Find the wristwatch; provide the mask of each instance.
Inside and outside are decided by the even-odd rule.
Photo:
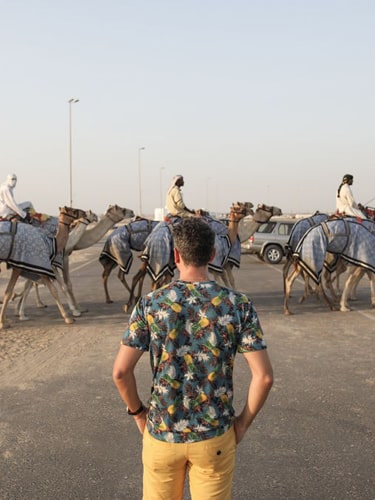
[[[141,413],[145,408],[142,402],[141,403],[141,404],[139,408],[135,411],[134,412],[130,411],[130,410],[127,406],[127,411],[128,415],[135,416]]]

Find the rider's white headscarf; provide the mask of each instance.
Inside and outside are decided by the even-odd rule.
[[[169,188],[168,192],[175,186],[177,181],[184,178],[183,177],[182,175],[177,175],[173,177],[172,182]]]

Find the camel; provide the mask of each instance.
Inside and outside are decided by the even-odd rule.
[[[73,246],[77,244],[89,224],[98,220],[96,215],[91,210],[85,211],[85,217],[73,221],[71,225],[71,230],[68,237],[67,245]],[[24,310],[27,297],[33,285],[35,286],[37,307],[41,308],[46,307],[41,300],[39,292],[39,287],[38,283],[31,280],[25,280],[24,287],[21,293],[13,295],[12,300],[18,297],[21,297],[17,304],[16,313],[21,321],[25,321],[29,319],[25,314]],[[75,317],[80,316],[80,312],[75,309],[71,297],[59,272],[62,267],[60,262],[55,261],[52,267],[55,274],[56,281],[58,282],[67,299],[69,307],[73,316]],[[41,224],[41,228],[43,229],[43,224]]]
[[[347,264],[337,254],[327,253],[324,263],[323,279],[315,289],[310,285],[310,280],[308,275],[299,264],[297,260],[293,257],[293,253],[304,234],[312,227],[326,220],[332,220],[340,218],[335,214],[330,215],[325,213],[316,212],[314,215],[298,220],[293,227],[286,248],[286,261],[283,268],[284,300],[284,314],[287,315],[293,314],[289,307],[289,301],[291,294],[292,285],[299,276],[302,276],[304,283],[304,292],[299,301],[300,304],[307,298],[309,294],[313,294],[317,296],[321,295],[329,307],[333,310],[334,306],[332,301],[327,295],[325,289],[328,288],[334,302],[338,302],[339,283],[338,282],[340,274],[346,270]],[[336,291],[333,284],[336,279]]]
[[[327,252],[324,261],[324,268],[322,274],[322,279],[314,291],[310,285],[308,275],[294,258],[293,253],[299,241],[307,230],[314,225],[318,224],[324,220],[334,220],[341,219],[335,214],[331,215],[315,213],[312,217],[298,220],[294,226],[288,242],[287,260],[284,266],[283,272],[284,286],[284,315],[292,314],[289,308],[289,300],[293,283],[300,274],[303,277],[305,284],[304,292],[298,303],[302,303],[310,293],[321,294],[325,302],[332,310],[336,310],[335,303],[340,303],[339,307],[340,311],[346,311],[350,310],[348,303],[350,299],[354,300],[355,289],[364,273],[356,272],[355,277],[349,280],[350,275],[355,269],[351,269],[344,286],[344,290],[340,297],[339,277],[346,271],[350,265],[346,260],[341,258],[340,254]],[[345,217],[345,219],[362,225],[371,232],[375,234],[375,222],[368,219],[364,219],[360,220],[355,217]],[[368,277],[372,281],[371,273],[367,273]],[[330,293],[330,298],[326,292],[327,288]],[[336,279],[336,289],[334,289],[334,283]],[[292,271],[288,274],[291,267]]]
[[[108,209],[94,227],[86,230],[78,241],[73,245],[68,240],[63,259],[63,266],[62,270],[63,274],[63,278],[67,291],[70,296],[72,304],[76,314],[80,315],[83,312],[87,312],[87,309],[80,307],[75,298],[73,291],[72,283],[70,278],[69,265],[69,257],[73,251],[85,249],[95,244],[117,223],[125,219],[131,219],[135,215],[133,210],[115,205],[109,205]]]
[[[317,285],[321,285],[321,279],[322,273],[326,259],[327,252],[337,255],[344,261],[355,266],[366,270],[375,273],[375,256],[373,249],[375,242],[375,235],[366,227],[370,221],[364,220],[360,222],[355,218],[347,217],[324,221],[310,228],[301,239],[293,253],[294,261],[297,270],[294,273],[294,279],[290,277],[289,287],[289,291],[299,269],[302,268],[306,273]],[[340,310],[345,311],[349,309],[344,305],[355,279],[353,278],[345,284],[342,300],[340,306]],[[326,295],[322,289],[326,301],[332,310],[335,309],[333,303]],[[284,303],[285,313],[290,314],[287,304]],[[373,286],[372,279],[370,284]],[[288,297],[286,293],[286,302]]]
[[[133,256],[132,251],[143,251],[146,239],[151,232],[159,223],[159,221],[151,220],[137,216],[135,219],[126,224],[119,227],[112,232],[105,241],[99,260],[103,267],[102,277],[106,303],[112,303],[108,289],[108,280],[112,270],[119,265],[118,278],[125,288],[130,292],[131,290],[126,280],[126,276],[130,270],[133,260]]]
[[[130,295],[128,302],[124,307],[126,313],[140,297],[144,279],[147,273],[151,276],[153,290],[170,280],[174,273],[175,265],[173,258],[173,250],[171,224],[165,222],[158,225],[150,235],[146,244],[146,248],[141,257],[142,263],[140,269],[134,277],[132,283]],[[215,244],[216,252],[215,260],[209,263],[209,270],[217,276],[222,273],[222,280],[227,279],[226,286],[231,286],[227,275],[231,276],[231,269],[232,263],[227,264],[226,275],[223,270],[228,261],[232,245],[238,241],[240,222],[246,216],[252,214],[253,203],[242,203],[236,202],[231,207],[227,226],[221,222],[206,216],[205,219],[212,227],[216,234],[216,240]],[[254,215],[254,220],[245,228],[241,227],[241,241],[251,236],[251,231],[255,232],[259,225],[273,215],[281,215],[281,209],[264,205],[259,205]],[[171,221],[172,225],[180,219],[176,218]],[[139,288],[135,296],[135,288]]]
[[[238,233],[235,237],[233,243],[231,239],[231,246],[227,260],[224,265],[221,273],[211,269],[210,270],[217,281],[221,281],[226,286],[228,286],[234,289],[236,288],[233,272],[232,273],[233,267],[240,268],[241,243],[248,240],[258,229],[261,224],[268,221],[273,216],[282,216],[282,211],[280,208],[263,204],[258,204],[252,219],[246,224],[240,222],[243,218],[242,216],[238,224]]]
[[[5,291],[0,314],[0,329],[8,328],[10,324],[6,317],[7,306],[13,294],[13,291],[19,277],[23,274],[30,276],[34,279],[40,279],[48,288],[54,298],[61,315],[67,324],[73,323],[74,319],[67,314],[59,298],[57,290],[52,281],[55,277],[52,266],[54,258],[63,251],[68,239],[70,223],[74,220],[82,217],[86,214],[81,210],[68,207],[61,207],[58,221],[58,229],[55,237],[51,238],[44,232],[29,224],[7,221],[1,222],[0,255],[0,260],[6,261],[8,266],[12,268],[11,276]]]
[[[133,210],[121,207],[117,205],[109,205],[108,209],[100,220],[91,229],[86,229],[87,225],[77,223],[80,227],[78,232],[72,231],[72,235],[68,239],[64,252],[62,266],[59,267],[62,269],[62,280],[56,269],[57,278],[67,297],[69,307],[73,316],[78,317],[84,312],[88,310],[80,307],[75,298],[69,272],[69,257],[73,251],[87,248],[98,242],[115,224],[123,220],[134,216]],[[22,305],[19,306],[18,311],[21,317],[23,313],[22,310]]]
[[[313,292],[310,285],[308,276],[294,258],[293,253],[302,237],[310,228],[329,218],[329,215],[324,213],[316,212],[314,215],[300,219],[295,223],[290,234],[286,247],[286,259],[283,268],[284,300],[284,315],[292,314],[288,306],[292,285],[298,276],[302,275],[305,284],[304,293],[300,300],[300,304],[304,301],[308,294]]]

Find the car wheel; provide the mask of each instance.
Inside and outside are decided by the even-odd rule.
[[[283,257],[283,253],[281,248],[279,246],[275,245],[270,245],[265,249],[263,257],[265,261],[269,263],[270,264],[276,264],[280,263]]]

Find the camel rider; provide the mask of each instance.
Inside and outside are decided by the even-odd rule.
[[[172,180],[172,182],[167,194],[166,201],[166,205],[168,214],[175,216],[184,217],[192,217],[196,215],[194,211],[187,208],[183,200],[181,188],[184,184],[184,179],[182,175],[176,175]]]
[[[5,182],[0,185],[0,219],[21,219],[21,221],[30,223],[31,219],[35,219],[38,223],[43,223],[51,217],[46,214],[36,212],[31,202],[29,201],[18,203],[15,200],[13,192],[17,182],[17,178],[16,174],[8,174]]]
[[[342,215],[358,217],[362,219],[366,218],[365,214],[361,211],[356,202],[352,193],[351,187],[350,187],[353,183],[353,175],[347,174],[343,176],[342,182],[339,187],[337,192],[336,203],[336,210],[338,214]]]
[[[25,219],[28,214],[26,209],[32,208],[32,203],[27,201],[17,204],[14,197],[13,190],[15,187],[17,182],[17,178],[16,174],[9,174],[4,182],[0,185],[0,218],[9,219],[17,216],[22,219]]]

